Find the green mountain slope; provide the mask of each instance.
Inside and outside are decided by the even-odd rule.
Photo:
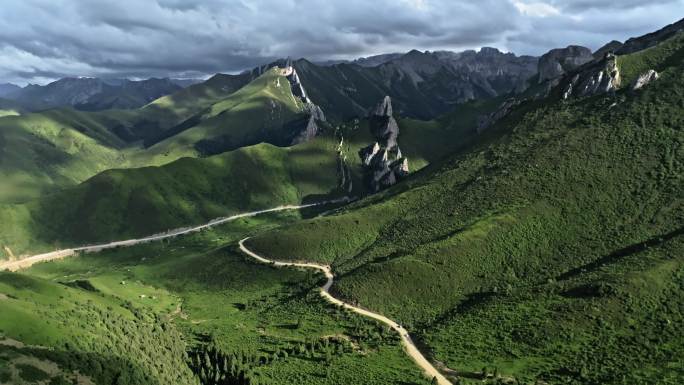
[[[268,121],[273,130],[280,129],[293,115],[292,94],[285,85],[279,93],[273,92],[266,81],[258,79],[231,99],[231,94],[247,80],[247,76],[218,75],[204,83],[189,87],[176,94],[164,97],[138,110],[113,110],[90,113],[67,109],[62,109],[0,119],[0,175],[4,182],[0,187],[0,202],[21,202],[79,183],[102,171],[113,168],[126,168],[165,164],[184,156],[197,156],[192,143],[186,143],[192,135],[205,140],[221,136],[226,124],[238,126],[229,132],[231,138],[243,145],[259,143],[253,132],[265,127],[250,125],[257,117],[266,116],[276,101],[282,101],[284,112]],[[202,128],[189,132],[182,137],[151,149],[142,148],[140,141],[165,135],[165,130],[172,129],[197,113],[202,118],[191,122],[203,124]]]
[[[0,118],[0,188],[0,201],[19,201],[37,196],[49,190],[54,186],[66,186],[75,184],[101,171],[122,163],[123,156],[120,150],[126,145],[97,120],[88,115],[69,110],[53,110],[48,112]]]
[[[113,128],[115,132],[127,141],[145,140],[154,142],[164,131],[177,125],[207,108],[211,105],[229,96],[249,83],[253,78],[251,74],[235,75],[217,74],[204,82],[192,85],[177,92],[160,98],[135,111],[132,116]],[[106,115],[119,115],[125,111],[116,111],[114,112],[102,112]]]
[[[90,285],[85,290],[73,282],[57,283],[14,273],[0,272],[0,344],[0,379],[1,383],[42,384],[92,383],[105,384],[198,384],[185,362],[187,358],[185,343],[175,327],[169,320],[157,316],[149,310],[111,296],[106,296]]]
[[[9,116],[14,116],[22,114],[25,110],[15,102],[7,99],[0,98],[0,117]]]
[[[673,297],[681,298],[684,170],[684,83],[681,39],[655,62],[640,58],[638,62],[661,69],[661,78],[638,92],[623,90],[614,95],[564,101],[553,99],[524,103],[466,150],[382,194],[361,201],[329,217],[316,218],[266,233],[249,241],[251,247],[275,259],[292,258],[330,262],[340,277],[334,288],[338,295],[394,317],[410,328],[440,360],[467,377],[479,377],[482,365],[527,382],[539,379],[556,383],[674,383],[684,375],[678,362],[684,351],[684,341],[676,331],[684,324],[678,300],[667,301]],[[665,46],[656,46],[640,55],[658,55]],[[637,57],[617,58],[623,64]]]
[[[203,222],[233,213],[272,207],[282,204],[324,200],[343,194],[357,196],[366,195],[358,151],[373,141],[366,120],[323,132],[313,140],[290,147],[278,147],[265,143],[206,158],[183,158],[161,166],[127,169],[107,170],[78,185],[21,203],[0,205],[0,245],[9,247],[16,256],[55,249],[65,246],[148,235],[156,232]],[[401,146],[411,165],[411,172],[417,171],[467,143],[473,139],[475,122],[464,119],[454,123],[450,115],[440,120],[425,122],[406,119],[399,120]],[[486,107],[478,103],[462,106],[457,112],[459,116],[475,116],[474,112]],[[9,257],[6,251],[0,250],[0,256]],[[338,190],[342,185],[351,192]]]
[[[325,198],[336,190],[338,184],[337,143],[329,136],[312,142],[289,148],[280,148],[265,144],[245,148],[213,157],[201,159],[184,158],[163,166],[121,170],[108,170],[75,187],[24,204],[0,206],[0,232],[1,244],[10,248],[15,255],[57,248],[63,245],[80,245],[92,242],[129,238],[205,222],[212,219],[236,213]]]
[[[287,146],[303,127],[296,122],[305,121],[308,116],[304,103],[293,95],[288,81],[279,68],[274,67],[231,95],[211,105],[201,112],[166,132],[149,150],[156,153],[179,152],[189,155],[206,154],[214,154],[261,142],[267,142]]]

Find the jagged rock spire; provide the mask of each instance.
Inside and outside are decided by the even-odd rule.
[[[392,185],[409,173],[408,160],[402,156],[397,141],[399,130],[398,124],[392,115],[393,111],[390,96],[385,96],[381,102],[369,112],[369,124],[371,132],[376,138],[376,142],[360,150],[359,154],[366,174],[366,183],[371,192],[375,192]]]
[[[370,128],[372,133],[383,148],[386,148],[392,151],[397,145],[397,139],[399,132],[399,128],[397,123],[392,114],[393,110],[390,96],[385,96],[381,102],[371,111],[369,119]]]
[[[372,116],[387,117],[391,117],[393,114],[392,104],[390,96],[385,96],[381,102],[373,109],[370,115]]]

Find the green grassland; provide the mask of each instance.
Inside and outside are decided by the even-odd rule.
[[[43,380],[49,380],[53,383],[72,383],[66,381],[85,377],[95,383],[141,384],[196,383],[191,372],[186,365],[185,342],[173,324],[143,307],[138,308],[113,296],[107,296],[93,289],[87,290],[24,275],[2,272],[0,276],[0,351],[0,380],[12,383],[38,383]]]
[[[272,216],[251,218],[169,242],[143,245],[34,266],[27,274],[54,294],[66,290],[74,295],[63,297],[57,305],[71,310],[54,314],[36,310],[56,299],[29,296],[21,303],[10,289],[0,291],[8,299],[0,304],[6,322],[1,333],[30,347],[0,347],[0,359],[7,363],[0,373],[15,381],[31,374],[54,381],[71,381],[82,377],[107,381],[124,366],[124,358],[105,356],[100,337],[82,337],[81,332],[96,336],[120,333],[115,328],[138,328],[143,342],[149,337],[149,330],[138,326],[140,319],[125,320],[129,311],[165,321],[170,317],[184,337],[171,333],[169,345],[187,342],[192,349],[205,349],[208,340],[222,351],[240,357],[253,383],[303,384],[340,383],[386,384],[391,383],[427,383],[413,363],[405,356],[394,333],[357,315],[331,307],[316,294],[319,277],[309,272],[273,268],[246,261],[233,244],[245,234],[302,219],[297,212]],[[355,186],[353,194],[362,194],[357,151],[372,141],[365,123],[344,125],[307,143],[285,148],[262,144],[206,158],[184,158],[160,167],[106,171],[75,187],[22,204],[5,205],[0,208],[2,243],[14,249],[14,254],[50,250],[65,246],[145,235],[170,228],[194,224],[236,212],[340,196],[338,150],[340,139]],[[441,123],[400,120],[405,151],[417,169],[452,150],[450,143],[432,151],[421,140],[438,142],[437,137],[449,134],[458,143],[459,132],[441,129]],[[122,326],[78,329],[84,319],[112,318],[101,310],[120,312]],[[134,355],[125,379],[133,382],[149,370],[146,360]],[[174,345],[172,354],[159,353],[148,358],[178,367],[182,355]],[[173,374],[163,373],[145,382],[150,384]],[[51,355],[42,355],[43,347],[53,347]],[[31,363],[26,375],[19,366]],[[65,315],[74,320],[71,325],[62,321]],[[28,338],[33,330],[45,330]],[[104,364],[103,359],[114,360],[112,365]],[[188,375],[179,369],[175,376]],[[113,347],[117,355],[123,347]]]
[[[614,95],[567,101],[544,100],[527,102],[468,147],[390,190],[351,205],[332,216],[310,219],[264,233],[248,241],[250,247],[271,258],[315,260],[331,263],[340,277],[333,289],[339,295],[397,319],[419,335],[439,360],[467,376],[486,365],[499,367],[499,373],[527,381],[536,378],[558,383],[675,383],[682,378],[680,358],[684,341],[675,333],[660,333],[660,314],[651,319],[653,311],[661,311],[675,329],[682,327],[680,310],[675,302],[663,303],[663,299],[673,295],[681,296],[681,227],[684,222],[683,176],[684,142],[684,82],[680,39],[657,62],[662,78],[639,92],[622,91]],[[601,266],[644,242],[669,249],[650,264],[619,264],[607,270],[624,271],[626,275],[582,271],[583,266]],[[610,281],[614,277],[616,294],[599,300],[591,296],[563,297],[564,290]],[[599,305],[609,307],[605,315],[586,321],[582,311]],[[562,337],[550,336],[569,307]],[[577,276],[555,289],[553,282],[573,271]],[[586,347],[599,341],[612,341],[590,351],[596,354],[586,353]],[[634,320],[634,329],[619,324],[628,318]],[[488,348],[482,352],[479,340],[485,335]],[[658,354],[644,355],[653,345],[658,345]],[[644,280],[644,291],[634,289],[634,283]],[[634,307],[624,310],[625,298]],[[624,57],[617,62],[628,62],[634,58]],[[642,335],[625,339],[630,332]],[[663,52],[656,47],[647,52]]]
[[[149,115],[155,115],[153,120],[157,121],[159,117],[172,115],[176,122],[186,119],[217,102],[229,96],[249,83],[252,79],[252,74],[234,75],[216,74],[205,82],[193,85],[173,94],[162,97],[148,104],[143,109],[148,116],[148,119],[152,120]]]
[[[127,168],[166,164],[184,156],[197,156],[193,146],[196,142],[188,142],[190,134],[170,143],[147,149],[142,146],[143,141],[160,136],[204,111],[209,111],[213,135],[220,135],[223,129],[236,138],[264,128],[250,125],[239,125],[239,129],[228,129],[240,121],[249,121],[257,116],[269,116],[272,103],[290,105],[292,97],[288,87],[283,86],[278,92],[272,92],[267,81],[259,78],[236,93],[237,88],[246,82],[247,78],[218,75],[208,81],[162,98],[140,109],[134,110],[113,110],[89,113],[70,109],[59,109],[17,116],[10,116],[0,119],[0,176],[3,182],[0,186],[0,202],[17,202],[26,201],[56,190],[75,185],[105,170],[116,168]],[[293,115],[283,114],[280,120],[274,120],[271,129],[288,121]],[[270,73],[263,76],[272,78],[274,74]],[[259,141],[253,141],[246,144],[255,144]]]
[[[411,170],[419,170],[430,164],[438,164],[447,156],[470,145],[477,136],[476,129],[479,117],[495,111],[505,98],[499,97],[494,99],[470,101],[456,106],[449,112],[433,120],[425,121],[410,119],[399,119],[400,135],[400,145],[403,153],[409,160]]]
[[[300,220],[311,213],[289,212],[242,219],[219,227],[166,242],[160,242],[76,257],[60,261],[37,265],[25,272],[43,285],[56,285],[60,282],[87,282],[86,287],[108,301],[129,303],[141,312],[155,313],[161,319],[172,318],[172,325],[181,332],[191,349],[200,348],[210,341],[222,351],[242,357],[253,384],[427,384],[420,371],[403,352],[397,335],[381,325],[328,304],[318,294],[321,277],[309,271],[276,268],[254,262],[237,250],[236,242],[243,237],[275,226]],[[67,335],[63,325],[55,325],[57,335]],[[18,339],[26,335],[7,332],[8,336]],[[45,339],[38,338],[31,343],[44,343]],[[15,308],[6,313],[14,317]]]

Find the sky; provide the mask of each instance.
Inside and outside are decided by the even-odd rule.
[[[611,40],[622,40],[653,31],[684,17],[684,0],[334,0],[2,0],[0,11],[0,82],[43,84],[65,76],[122,77],[134,79],[152,77],[198,78],[219,72],[234,73],[284,57],[305,57],[311,60],[349,59],[381,53],[406,52],[412,49],[458,51],[490,46],[519,54],[541,55],[550,49],[575,44],[595,49]]]

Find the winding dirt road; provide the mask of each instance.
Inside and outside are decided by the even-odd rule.
[[[237,214],[229,217],[215,219],[205,224],[193,227],[171,230],[164,233],[149,236],[141,238],[110,242],[105,244],[91,245],[60,250],[28,257],[23,259],[0,262],[0,271],[4,270],[15,271],[29,267],[36,263],[56,260],[72,256],[79,252],[98,252],[107,249],[119,247],[124,247],[171,238],[205,229],[242,218],[255,216],[267,213],[305,208],[329,204],[345,202],[351,200],[348,198],[340,199],[308,204],[298,205],[284,205],[273,208]]]
[[[33,264],[66,258],[80,252],[95,252],[118,247],[124,247],[171,238],[198,231],[242,218],[255,216],[267,213],[305,208],[341,202],[350,201],[349,197],[340,199],[301,205],[286,205],[268,209],[238,214],[228,217],[213,220],[205,224],[193,227],[177,229],[163,233],[136,239],[125,240],[96,245],[92,245],[66,249],[36,255],[18,260],[0,262],[0,271],[4,270],[15,271],[29,267]],[[321,295],[332,304],[338,305],[362,315],[379,321],[389,326],[399,333],[403,345],[407,353],[424,372],[428,378],[437,378],[437,385],[452,385],[422,354],[413,342],[407,330],[394,321],[382,315],[346,303],[332,296],[329,291],[334,281],[334,276],[330,266],[311,263],[302,263],[271,261],[256,254],[245,247],[244,242],[249,238],[245,238],[239,242],[240,249],[249,256],[261,262],[280,267],[295,267],[315,269],[323,272],[327,280],[320,290]]]
[[[436,378],[439,385],[452,385],[423,355],[418,349],[412,340],[407,330],[396,322],[380,314],[369,311],[352,305],[342,301],[332,296],[329,291],[334,281],[334,275],[330,266],[310,263],[284,262],[269,260],[249,250],[243,243],[250,238],[245,238],[239,242],[239,247],[244,253],[257,260],[264,263],[279,267],[294,267],[315,269],[321,271],[325,276],[327,280],[325,284],[320,288],[320,294],[329,302],[333,304],[338,305],[362,315],[379,321],[389,326],[396,331],[400,335],[402,343],[407,353],[414,361],[418,366],[422,368],[426,376],[431,379]]]

